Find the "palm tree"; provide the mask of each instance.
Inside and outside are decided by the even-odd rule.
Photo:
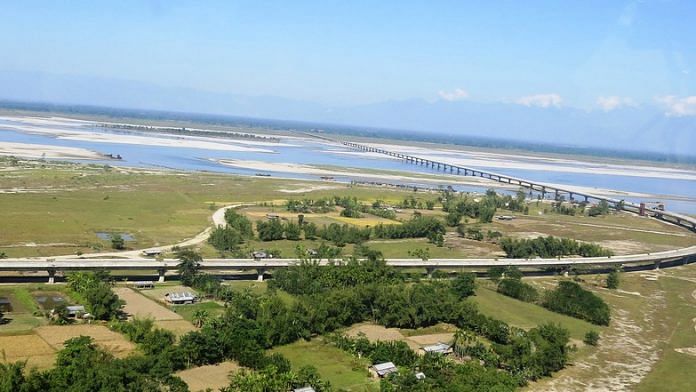
[[[468,347],[477,341],[477,337],[471,332],[463,329],[458,329],[454,335],[453,347],[453,351],[456,355],[460,357],[465,355],[465,351],[467,347]]]
[[[202,327],[205,323],[209,317],[209,314],[207,310],[201,309],[199,309],[194,312],[193,317],[193,321],[194,325],[198,328],[202,328]]]

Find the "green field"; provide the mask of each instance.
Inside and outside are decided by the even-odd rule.
[[[265,218],[265,211],[284,212],[283,202],[290,198],[317,198],[338,195],[355,197],[368,203],[378,199],[395,204],[412,195],[422,201],[436,198],[437,194],[330,183],[335,188],[289,194],[287,190],[306,189],[327,182],[317,182],[203,173],[155,172],[90,165],[26,162],[14,167],[6,160],[0,160],[0,180],[7,189],[18,189],[18,193],[0,193],[0,218],[4,223],[0,228],[0,250],[10,257],[43,256],[110,251],[111,242],[97,238],[97,232],[124,233],[134,236],[134,241],[125,242],[128,249],[140,249],[158,245],[173,244],[193,237],[210,226],[213,211],[222,206],[239,203],[266,204],[262,206],[248,208],[249,213],[255,213],[253,220]],[[509,222],[496,221],[480,226],[483,231],[498,230],[508,235],[524,237],[549,234],[602,243],[619,254],[640,251],[654,251],[696,244],[696,239],[682,230],[653,220],[622,214],[596,218],[574,217],[542,212],[549,204],[531,202],[528,217],[517,213],[517,219]],[[420,247],[430,247],[431,257],[478,257],[495,255],[500,251],[495,244],[466,240],[451,232],[446,236],[445,247],[438,248],[421,240],[395,241],[370,241],[369,245],[381,251],[388,257],[409,257],[408,252]],[[389,221],[366,214],[362,219],[344,218],[334,212],[327,214],[306,214],[306,220],[318,223],[346,223],[363,226]],[[244,246],[249,249],[261,248],[280,249],[285,256],[294,256],[296,242],[288,241],[258,242],[252,241]],[[399,219],[408,219],[414,211],[406,210],[397,214]],[[205,256],[218,256],[218,251],[203,247]],[[423,214],[443,215],[438,205],[434,211],[422,210]],[[319,245],[316,241],[303,244],[309,248]],[[343,254],[353,253],[349,245]],[[499,210],[500,214],[512,214],[508,211]],[[294,219],[297,214],[290,214],[287,219]]]
[[[603,328],[575,318],[552,312],[538,305],[524,302],[498,293],[491,288],[479,287],[476,291],[476,295],[472,298],[482,312],[487,315],[504,321],[513,326],[525,329],[529,329],[541,324],[549,322],[558,323],[569,330],[571,338],[581,341],[586,333],[591,330],[601,332]]]
[[[366,392],[379,391],[379,384],[370,377],[367,369],[369,365],[365,360],[361,360],[330,345],[323,343],[319,338],[311,341],[301,341],[291,344],[275,348],[270,351],[280,353],[290,360],[294,370],[309,365],[316,367],[323,378],[329,381],[335,390],[341,390],[359,392]]]

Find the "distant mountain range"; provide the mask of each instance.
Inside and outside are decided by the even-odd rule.
[[[482,103],[469,100],[450,101],[442,100],[431,102],[419,99],[392,101],[355,106],[332,107],[312,102],[269,96],[249,96],[206,92],[192,89],[164,87],[146,83],[103,78],[64,76],[40,73],[0,72],[0,99],[30,102],[45,102],[193,113],[216,114],[297,121],[348,126],[352,128],[366,127],[416,131],[431,139],[436,134],[446,142],[448,137],[461,139],[466,137],[492,139],[505,139],[523,142],[620,150],[657,152],[667,156],[685,156],[696,157],[696,117],[669,117],[658,106],[624,107],[607,112],[599,110],[588,111],[567,107],[532,107],[509,103]]]

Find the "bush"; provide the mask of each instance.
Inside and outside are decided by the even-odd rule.
[[[583,342],[588,345],[595,346],[598,344],[599,340],[599,335],[596,331],[592,330],[586,333],[584,337]]]
[[[497,291],[500,293],[507,296],[518,299],[525,302],[535,302],[538,298],[538,292],[534,287],[521,281],[522,280],[508,278],[503,280],[498,284]]]
[[[609,325],[610,319],[610,310],[607,304],[599,297],[589,291],[582,288],[579,284],[569,281],[561,281],[556,289],[548,293],[543,303],[543,306],[555,312],[582,319],[598,325]]]
[[[614,270],[609,273],[606,280],[606,287],[610,289],[618,289],[619,285],[619,274],[617,270]]]

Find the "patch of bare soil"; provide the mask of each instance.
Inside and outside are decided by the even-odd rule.
[[[405,338],[401,332],[396,328],[386,328],[380,325],[368,324],[359,324],[350,328],[346,333],[348,336],[355,337],[360,334],[364,334],[366,338],[372,342],[377,341],[393,341],[404,340]]]
[[[150,318],[154,320],[179,320],[183,319],[180,315],[174,312],[154,301],[129,288],[124,287],[114,288],[114,291],[121,299],[125,301],[124,312],[131,316],[141,318]]]
[[[656,288],[643,293],[641,297],[642,303],[631,312],[621,309],[612,308],[612,324],[602,335],[601,343],[593,354],[578,360],[549,380],[545,380],[530,386],[529,390],[540,391],[619,391],[630,390],[647,375],[660,356],[660,349],[654,337],[661,334],[662,323],[657,322],[654,317],[657,311],[666,305],[664,293]]]
[[[605,240],[599,242],[599,246],[600,245],[613,251],[617,255],[637,254],[649,252],[652,249],[637,241],[627,240]]]
[[[181,378],[188,386],[190,390],[194,392],[208,390],[218,390],[229,385],[230,382],[229,377],[231,373],[240,369],[236,362],[231,361],[227,361],[216,365],[209,365],[197,367],[177,372],[175,375]]]
[[[121,357],[126,355],[135,349],[135,345],[120,334],[110,330],[106,326],[100,325],[76,324],[78,325],[56,326],[44,326],[36,328],[34,332],[56,350],[61,350],[65,341],[75,337],[84,336],[91,336],[96,343],[115,355]]]
[[[154,324],[156,327],[172,331],[175,335],[179,337],[189,332],[196,330],[196,328],[187,320],[182,319],[180,320],[156,320]]]

